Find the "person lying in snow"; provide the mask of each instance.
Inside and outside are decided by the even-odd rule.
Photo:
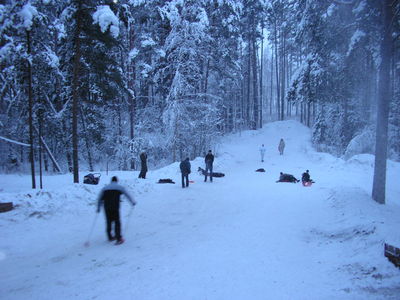
[[[224,177],[225,175],[224,173],[216,172],[212,172],[212,177]],[[198,169],[199,174],[202,175],[206,176],[206,174],[210,175],[202,168],[200,166]]]
[[[284,172],[280,172],[280,176],[278,181],[275,182],[290,182],[295,183],[300,181],[293,176],[294,175],[283,173]]]

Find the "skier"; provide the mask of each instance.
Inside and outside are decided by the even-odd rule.
[[[264,162],[264,157],[266,150],[264,146],[264,144],[262,144],[261,148],[260,146],[261,161],[262,162]]]
[[[296,179],[293,175],[284,173],[282,172],[280,172],[280,176],[278,181],[275,182],[290,182],[295,183],[300,181]]]
[[[284,150],[285,146],[285,143],[282,137],[281,140],[280,140],[278,148],[280,155],[283,155]]]
[[[148,171],[147,164],[147,156],[146,152],[143,151],[140,155],[141,165],[141,170],[138,178],[146,179],[146,172]]]
[[[180,165],[181,174],[182,180],[182,188],[188,187],[189,185],[189,175],[191,172],[191,165],[189,159],[190,158],[187,158],[181,162]]]
[[[211,150],[209,150],[207,155],[205,157],[205,166],[206,164],[205,173],[205,178],[204,182],[207,182],[207,176],[209,173],[210,178],[210,182],[214,181],[213,180],[213,167],[214,155],[213,155]]]
[[[98,197],[98,204],[97,213],[99,213],[102,206],[104,202],[104,207],[106,219],[106,230],[109,242],[116,240],[116,245],[122,244],[125,241],[121,235],[121,228],[119,208],[120,208],[120,197],[123,193],[126,196],[133,206],[137,204],[135,201],[129,194],[124,187],[118,184],[118,178],[115,176],[113,176],[110,183],[102,189]],[[112,222],[114,225],[115,234],[114,237],[111,233]]]

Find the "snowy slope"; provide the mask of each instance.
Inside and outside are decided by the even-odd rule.
[[[198,166],[204,167],[202,157],[192,161],[191,180],[196,181],[187,189],[181,189],[178,163],[148,173],[148,180],[137,180],[138,172],[114,172],[102,175],[100,186],[72,185],[70,175],[49,176],[44,179],[45,189],[41,191],[31,191],[29,176],[1,175],[0,190],[0,202],[12,201],[20,206],[15,210],[0,215],[0,299],[7,299],[186,299],[400,299],[400,273],[383,255],[384,240],[400,247],[400,188],[395,179],[400,170],[399,163],[389,162],[386,206],[377,204],[370,199],[373,169],[373,156],[361,155],[346,161],[313,150],[310,144],[310,131],[295,121],[270,123],[260,131],[249,131],[230,136],[218,148],[213,171],[225,172],[226,176],[207,183],[195,172]],[[123,233],[127,241],[120,247],[106,242],[104,219],[103,214],[98,215],[89,248],[83,247],[95,216],[95,200],[100,188],[115,174],[135,197],[138,203],[130,216],[131,208],[125,200],[122,205]],[[298,178],[307,168],[316,182],[310,189],[298,184],[276,183],[280,171],[294,174]],[[280,137],[286,141],[285,155],[279,156],[277,148]],[[265,162],[261,164],[258,150],[263,142],[267,149]],[[177,184],[155,184],[159,178],[173,178]],[[266,173],[254,172],[261,167],[266,169]]]

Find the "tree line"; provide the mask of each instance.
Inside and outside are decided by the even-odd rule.
[[[0,69],[1,94],[0,111],[1,161],[3,166],[29,166],[35,174],[35,164],[43,157],[45,170],[71,170],[74,175],[74,183],[79,181],[79,168],[93,170],[106,163],[122,170],[135,169],[139,152],[146,148],[151,164],[161,164],[179,160],[184,156],[197,157],[216,144],[221,135],[241,130],[261,128],[268,121],[295,118],[311,128],[313,142],[317,149],[340,156],[375,151],[375,136],[380,94],[380,78],[387,83],[388,130],[388,156],[400,160],[399,1],[336,0],[328,1],[306,0],[153,0],[87,0],[44,0],[4,1],[0,2]],[[390,26],[389,51],[383,56],[382,48],[385,26]],[[388,55],[388,77],[383,78],[378,72]],[[385,25],[385,16],[392,21]]]

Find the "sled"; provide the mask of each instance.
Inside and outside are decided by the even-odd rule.
[[[0,203],[0,213],[9,211],[13,209],[14,207],[13,208],[13,203],[11,202],[7,202],[5,203]]]
[[[393,263],[396,267],[400,267],[400,249],[391,245],[385,243],[384,246],[384,253],[385,257],[387,257],[389,261]]]
[[[308,187],[312,186],[312,183],[314,182],[310,181],[304,181],[306,182],[302,182],[302,183],[304,187]]]
[[[88,184],[97,185],[99,182],[101,175],[100,173],[89,173],[88,175],[84,176],[84,180],[83,182],[84,184]]]
[[[195,183],[195,181],[191,180],[189,180],[189,183]]]

